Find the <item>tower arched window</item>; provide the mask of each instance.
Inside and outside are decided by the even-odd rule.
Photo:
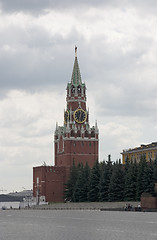
[[[81,94],[81,88],[80,84],[77,88],[77,93],[80,94]]]
[[[88,137],[89,135],[87,129],[85,132],[85,137]]]
[[[71,137],[75,137],[75,133],[73,129],[71,132]]]
[[[71,94],[74,94],[75,92],[75,88],[73,84],[71,87]]]
[[[77,135],[77,137],[81,137],[81,132],[82,131],[78,130]]]

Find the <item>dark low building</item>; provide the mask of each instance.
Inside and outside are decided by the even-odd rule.
[[[0,202],[22,202],[23,201],[23,197],[21,196],[12,196],[8,194],[1,194],[0,197]]]

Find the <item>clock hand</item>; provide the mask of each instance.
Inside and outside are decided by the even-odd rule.
[[[78,111],[78,119],[80,122],[80,117],[81,113],[82,112]]]
[[[80,112],[80,116],[79,120],[82,121],[82,112]]]

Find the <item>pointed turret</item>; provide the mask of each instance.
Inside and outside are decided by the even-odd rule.
[[[97,124],[97,120],[96,119],[95,126],[95,133],[98,134],[99,132]]]
[[[75,85],[75,86],[83,84],[82,83],[81,76],[78,62],[77,57],[77,48],[75,45],[75,59],[73,69],[71,80],[71,84]]]
[[[59,128],[58,126],[58,122],[56,122],[56,127],[55,131],[57,132]]]
[[[67,122],[66,132],[69,133],[70,132],[70,128],[69,119]]]

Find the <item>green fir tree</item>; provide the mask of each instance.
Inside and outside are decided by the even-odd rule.
[[[77,179],[73,193],[73,200],[76,202],[84,202],[88,201],[88,194],[87,196],[89,189],[89,183],[90,169],[87,163],[86,163],[85,167],[81,164],[78,172],[78,176]]]
[[[65,186],[65,190],[64,194],[66,202],[67,201],[72,201],[72,202],[74,201],[73,196],[75,188],[75,186],[78,176],[79,169],[78,165],[76,168],[74,161],[73,164],[70,170],[70,174],[67,184]]]
[[[153,182],[154,184],[157,183],[157,157],[156,157],[153,164]]]
[[[122,165],[117,162],[113,167],[112,175],[111,178],[109,188],[109,192],[108,197],[109,201],[123,201],[124,199],[124,169]]]
[[[124,196],[124,200],[127,201],[136,201],[136,195],[137,179],[137,165],[135,160],[134,164],[131,160],[131,162],[127,162],[127,166],[125,166],[125,181]]]
[[[92,202],[100,201],[99,200],[99,189],[100,173],[100,169],[98,161],[97,160],[91,171],[90,179],[89,184],[88,200]]]
[[[110,155],[108,157],[108,162],[107,160],[105,164],[104,162],[104,167],[102,172],[101,173],[100,181],[99,186],[99,201],[103,202],[104,201],[108,201],[109,188],[111,176],[112,174],[112,163]]]
[[[148,185],[150,184],[150,175],[148,165],[146,160],[146,156],[144,155],[142,155],[140,161],[138,165],[137,182],[137,200],[140,200],[141,195],[143,194],[141,193],[148,192],[149,194],[149,189]]]

